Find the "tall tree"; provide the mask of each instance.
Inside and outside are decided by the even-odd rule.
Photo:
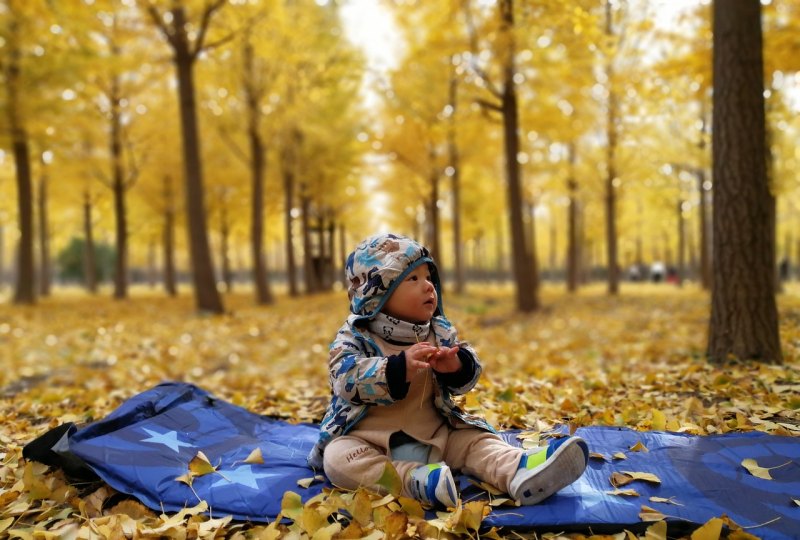
[[[468,2],[464,2],[470,37],[473,61],[472,68],[491,95],[491,99],[479,102],[486,108],[500,113],[503,125],[503,136],[507,189],[506,196],[509,219],[509,229],[511,233],[512,265],[515,287],[516,308],[523,312],[535,311],[539,306],[538,288],[539,282],[535,251],[530,247],[534,239],[526,239],[523,217],[524,200],[522,186],[522,171],[518,158],[520,147],[516,60],[514,0],[500,0],[497,4],[498,32],[497,55],[499,59],[499,85],[477,61],[480,57],[478,49],[477,36]]]
[[[8,3],[7,27],[4,31],[7,51],[0,60],[7,94],[6,111],[14,161],[16,167],[17,203],[19,226],[19,239],[17,261],[17,280],[14,295],[14,302],[20,304],[34,304],[36,299],[34,257],[33,197],[29,134],[27,129],[22,96],[24,90],[22,37],[20,3],[13,1]]]
[[[190,254],[196,305],[198,309],[215,313],[222,313],[224,309],[221,297],[217,289],[208,238],[206,213],[204,207],[204,190],[194,82],[194,66],[200,54],[204,49],[207,34],[213,15],[225,5],[225,0],[216,0],[205,5],[199,15],[199,21],[193,24],[187,19],[187,9],[181,1],[176,0],[168,11],[169,16],[165,18],[153,2],[147,2],[146,7],[154,23],[160,30],[172,49],[178,84],[178,94],[183,144],[186,206]]]
[[[606,129],[607,134],[605,196],[607,261],[608,267],[608,294],[617,294],[619,290],[619,275],[618,250],[616,194],[617,184],[616,153],[618,142],[618,134],[617,129],[619,103],[614,83],[615,77],[614,71],[613,56],[609,55],[606,64],[606,75],[608,82],[607,120]],[[612,6],[611,0],[606,0],[605,8],[606,12],[605,30],[609,43],[613,42],[615,37]]]
[[[722,363],[732,358],[782,363],[775,296],[775,203],[768,180],[764,97],[761,7],[759,0],[740,0],[735,2],[715,0],[713,7],[713,78],[714,82],[712,143],[714,184],[712,301],[708,345],[710,361]]]

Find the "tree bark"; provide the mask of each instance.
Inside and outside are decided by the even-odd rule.
[[[39,293],[42,296],[49,296],[51,291],[52,275],[52,269],[50,251],[50,236],[48,210],[48,178],[44,158],[40,161],[42,169],[39,179],[39,188],[37,196],[38,203],[39,241],[40,254]]]
[[[19,239],[17,261],[17,278],[13,302],[17,304],[34,304],[36,300],[35,285],[33,207],[32,179],[28,136],[21,110],[21,71],[20,64],[21,52],[19,48],[18,37],[19,28],[13,18],[17,15],[12,12],[11,16],[6,69],[6,83],[8,95],[7,111],[14,161],[16,169],[17,203],[19,226]]]
[[[703,289],[708,290],[711,285],[711,268],[709,252],[708,216],[707,191],[704,186],[706,182],[706,172],[703,167],[697,167],[696,176],[700,198],[699,210],[699,231],[700,235],[698,240],[699,244],[700,260],[700,282]],[[705,102],[703,99],[701,110],[701,133],[698,144],[701,153],[705,152],[706,143],[705,139],[706,125],[706,111]]]
[[[568,161],[569,165],[568,176],[566,181],[569,201],[568,206],[567,229],[567,265],[566,274],[567,288],[568,292],[575,292],[578,287],[578,249],[577,226],[578,202],[577,197],[578,185],[575,175],[575,163],[576,159],[575,150],[575,142],[568,144]]]
[[[4,290],[6,283],[5,258],[5,225],[2,223],[0,223],[0,290]]]
[[[539,308],[538,287],[539,282],[535,264],[535,252],[529,252],[525,232],[523,218],[522,175],[517,158],[519,150],[519,126],[517,97],[514,79],[515,71],[514,60],[515,50],[513,36],[514,29],[513,0],[500,0],[501,29],[506,35],[509,43],[504,68],[501,108],[503,120],[504,150],[506,166],[507,184],[507,201],[509,208],[509,221],[511,237],[512,261],[517,309],[522,312],[531,312]]]
[[[294,297],[299,294],[297,281],[297,277],[292,230],[293,220],[292,212],[294,201],[294,172],[296,149],[292,147],[299,138],[299,135],[284,142],[284,146],[281,156],[282,173],[284,192],[284,222],[286,238],[285,240],[286,262],[286,277],[290,296]]]
[[[769,189],[763,87],[763,70],[761,12],[759,0],[743,0],[732,2],[716,0],[713,7],[713,70],[714,78],[712,146],[713,154],[713,275],[708,355],[712,362],[723,363],[733,359],[751,359],[772,363],[782,363],[775,295],[775,200]]]
[[[608,294],[617,295],[619,291],[619,275],[616,221],[616,172],[617,118],[617,98],[613,82],[614,76],[612,59],[608,59],[606,67],[608,86],[607,121],[607,173],[605,187],[606,240],[608,273]],[[606,0],[606,34],[610,40],[613,36],[612,11],[611,0]]]
[[[95,247],[93,235],[92,204],[91,195],[88,189],[84,190],[83,215],[84,237],[84,278],[87,291],[91,294],[97,294],[97,285],[96,264]]]
[[[251,252],[253,264],[253,278],[257,304],[264,305],[273,303],[274,299],[270,288],[268,267],[266,263],[263,246],[264,240],[264,180],[266,168],[266,154],[260,128],[260,95],[255,86],[254,80],[256,76],[254,60],[254,53],[252,45],[248,42],[244,49],[244,84],[248,115],[248,127],[247,131],[250,149],[252,187],[251,210]]]
[[[447,141],[452,190],[453,238],[454,264],[454,293],[463,295],[465,288],[465,280],[464,261],[462,241],[461,207],[460,155],[456,138],[457,128],[456,120],[458,96],[458,78],[455,67],[454,58],[451,58],[451,72],[449,88],[449,104],[451,108],[450,120],[448,126]]]
[[[686,248],[685,221],[683,215],[683,207],[684,201],[679,198],[677,205],[678,242],[677,271],[677,285],[681,287],[683,286],[683,281],[686,274],[686,267],[685,256]]]
[[[216,283],[208,238],[207,217],[204,205],[203,175],[196,106],[196,95],[193,70],[196,59],[202,50],[203,42],[213,13],[225,4],[223,0],[206,3],[198,26],[190,25],[186,18],[185,7],[175,2],[170,10],[170,20],[163,19],[154,4],[148,4],[146,8],[153,20],[173,49],[173,62],[176,68],[178,97],[183,147],[188,242],[195,300],[198,310],[214,313],[222,313],[224,308]]]
[[[310,225],[310,214],[311,208],[310,199],[306,192],[306,186],[301,183],[300,190],[301,229],[303,249],[303,274],[304,284],[306,295],[318,291],[317,278],[312,259],[312,249]]]
[[[123,159],[120,86],[118,75],[113,75],[111,79],[111,88],[109,95],[111,108],[110,115],[110,149],[112,176],[111,181],[111,187],[113,195],[115,218],[115,235],[116,253],[113,298],[118,299],[123,299],[127,297],[128,281],[127,271],[128,249],[126,205],[126,190],[123,167]]]
[[[427,236],[426,244],[438,266],[441,274],[444,272],[443,263],[441,259],[440,228],[440,214],[438,205],[439,193],[439,170],[435,165],[436,155],[435,150],[431,146],[429,154],[431,165],[429,180],[431,187],[431,194],[427,206],[427,218],[426,222]]]
[[[163,193],[164,201],[163,245],[164,274],[163,276],[165,292],[172,297],[177,296],[176,275],[174,257],[174,243],[175,215],[173,187],[171,177],[167,175],[164,179]]]
[[[227,203],[227,196],[223,194],[221,198],[220,221],[220,247],[221,269],[222,278],[226,292],[232,292],[233,288],[233,279],[230,261],[229,250],[230,230]]]

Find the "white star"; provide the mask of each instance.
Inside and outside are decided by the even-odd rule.
[[[170,431],[166,433],[160,433],[144,428],[143,429],[150,437],[141,441],[142,442],[147,442],[165,445],[174,451],[179,452],[181,446],[191,448],[193,445],[178,440],[176,431]]]
[[[224,471],[217,471],[221,477],[215,483],[211,485],[211,488],[222,486],[229,486],[235,484],[242,485],[255,490],[259,489],[257,482],[258,479],[280,476],[283,476],[278,473],[262,473],[254,472],[252,465],[238,467],[234,470]]]

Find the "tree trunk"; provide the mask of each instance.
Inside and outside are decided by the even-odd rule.
[[[704,187],[706,176],[705,172],[701,170],[696,174],[699,187],[700,202],[698,210],[699,214],[699,222],[698,226],[700,237],[698,241],[699,247],[700,260],[699,265],[700,281],[702,288],[708,290],[711,284],[710,244],[709,240],[708,209],[708,195]]]
[[[84,278],[87,291],[91,294],[96,294],[98,286],[97,281],[95,248],[93,234],[92,207],[91,195],[88,189],[84,190],[83,214],[84,236],[85,240],[83,258],[84,256]]]
[[[152,289],[156,287],[157,264],[156,259],[157,259],[156,250],[156,241],[152,237],[148,243],[147,264],[147,279],[149,287]]]
[[[684,201],[679,198],[677,206],[678,239],[677,273],[677,285],[682,287],[684,278],[686,274],[685,263],[686,242],[685,233],[685,221],[683,215],[683,207]]]
[[[605,185],[606,244],[607,252],[608,276],[608,293],[612,295],[618,294],[619,288],[618,248],[617,241],[616,218],[616,159],[615,155],[617,142],[617,98],[613,82],[614,76],[612,60],[608,59],[606,67],[608,87],[607,122],[607,175]],[[611,0],[606,0],[606,34],[610,40],[613,36],[612,13]]]
[[[284,222],[286,238],[285,240],[286,262],[286,277],[290,296],[294,297],[299,294],[297,280],[293,238],[292,232],[293,218],[292,214],[294,201],[294,172],[296,149],[292,146],[299,137],[292,137],[290,141],[285,141],[281,161],[284,192]]]
[[[175,217],[173,186],[171,177],[167,175],[164,179],[164,213],[163,236],[163,244],[164,276],[163,276],[165,291],[168,295],[173,297],[177,295],[176,277],[174,257],[174,239]]]
[[[431,148],[430,154],[431,163],[431,167],[429,179],[431,187],[431,193],[427,208],[427,221],[426,226],[428,238],[426,242],[433,258],[437,262],[440,274],[444,274],[443,261],[441,260],[440,229],[440,214],[438,206],[439,192],[439,171],[435,164],[436,155],[435,150]]]
[[[503,119],[504,148],[507,180],[507,201],[509,208],[509,223],[511,235],[512,262],[514,278],[517,309],[523,312],[531,312],[539,308],[538,289],[539,280],[536,272],[535,260],[536,254],[528,251],[523,220],[523,204],[521,171],[517,158],[519,151],[519,127],[517,98],[514,78],[515,72],[514,59],[515,51],[513,39],[514,26],[513,9],[513,0],[501,0],[500,5],[502,30],[508,38],[509,47],[505,61],[501,110]]]
[[[454,262],[454,293],[463,295],[465,288],[465,280],[464,261],[462,241],[461,206],[460,156],[456,136],[457,128],[456,119],[458,96],[458,79],[455,62],[451,61],[451,75],[449,89],[449,104],[451,108],[450,121],[448,125],[447,142],[452,188],[453,240]]]
[[[252,186],[251,209],[251,250],[253,269],[253,278],[257,305],[268,305],[274,301],[270,287],[268,269],[265,258],[263,245],[264,241],[264,179],[266,167],[266,155],[260,129],[260,123],[261,113],[259,105],[259,95],[252,82],[256,76],[254,61],[254,54],[252,45],[248,42],[244,48],[245,80],[244,84],[248,114],[248,135],[250,150]]]
[[[310,199],[306,193],[306,187],[302,183],[300,187],[301,219],[301,224],[303,251],[303,272],[304,284],[306,295],[318,291],[318,285],[312,259],[312,247],[310,226]]]
[[[723,363],[733,359],[752,359],[772,363],[782,363],[775,294],[775,199],[769,191],[763,87],[761,11],[759,0],[724,2],[716,0],[713,9],[713,75],[715,83],[713,99],[713,127],[712,131],[714,208],[713,217],[713,275],[708,355],[712,362]]]
[[[233,278],[231,268],[229,252],[230,229],[229,224],[227,203],[227,196],[223,194],[221,203],[222,205],[220,212],[220,245],[221,269],[222,277],[226,292],[232,292],[233,288]]]
[[[348,247],[346,244],[346,229],[344,223],[339,223],[339,246],[340,250],[339,255],[339,264],[337,267],[344,288],[346,291],[349,285],[345,273],[345,266],[348,254]]]
[[[48,224],[49,220],[48,215],[48,178],[44,158],[41,161],[42,170],[39,179],[38,201],[39,241],[40,255],[39,292],[41,296],[49,296],[51,291],[52,273],[50,251],[50,233]]]
[[[121,100],[118,76],[114,75],[111,79],[111,88],[109,94],[111,108],[110,121],[110,152],[112,172],[111,185],[113,195],[115,218],[115,232],[116,254],[114,278],[114,289],[113,298],[118,299],[123,299],[127,297],[128,282],[127,269],[128,249],[126,204],[125,200],[126,188],[124,179],[123,160],[121,110]]]
[[[17,278],[14,296],[14,304],[34,304],[36,300],[35,286],[33,209],[33,200],[31,170],[28,135],[24,123],[21,110],[20,81],[21,72],[20,63],[21,52],[19,48],[18,37],[19,28],[14,18],[16,14],[12,13],[9,29],[8,53],[6,59],[5,71],[8,100],[6,104],[13,155],[16,171],[18,220],[19,224],[19,239],[17,261]]]
[[[575,150],[575,142],[568,144],[568,159],[569,165],[567,182],[567,187],[569,202],[568,208],[567,231],[567,265],[566,274],[567,288],[568,292],[575,292],[578,287],[578,254],[577,221],[578,206],[577,194],[578,186],[575,176],[575,163],[576,159]]]
[[[183,142],[188,238],[196,304],[199,310],[214,313],[221,313],[225,310],[217,288],[209,245],[204,200],[203,178],[197,117],[193,71],[195,57],[190,54],[187,35],[188,27],[183,6],[172,9],[174,28],[179,29],[175,38],[175,62],[178,78],[178,91]]]
[[[0,223],[0,290],[4,290],[6,283],[5,258],[5,225],[2,223]]]

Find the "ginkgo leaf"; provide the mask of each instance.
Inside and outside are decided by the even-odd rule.
[[[606,491],[606,493],[610,495],[636,497],[641,496],[636,490],[632,489],[628,489],[624,490],[617,489],[612,491]]]
[[[652,502],[671,504],[679,506],[684,506],[684,505],[674,500],[674,497],[666,498],[654,496],[652,496],[648,499]]]
[[[656,475],[651,473],[641,472],[623,471],[624,474],[630,476],[634,480],[639,480],[648,482],[653,483],[660,484],[661,480]]]
[[[369,524],[372,518],[372,506],[369,493],[363,489],[358,489],[354,494],[352,502],[347,509],[353,517],[360,525],[365,526]]]
[[[601,453],[591,452],[590,452],[589,456],[591,459],[595,459],[599,460],[606,461],[608,460],[606,456]]]
[[[243,463],[250,464],[263,464],[264,462],[262,451],[260,447],[255,447],[248,456]]]
[[[478,531],[483,520],[491,510],[487,506],[486,501],[469,501],[463,505],[463,517],[462,519],[464,526],[467,530]]]
[[[420,503],[420,502],[415,499],[400,496],[398,500],[401,506],[402,510],[412,517],[423,519],[425,515],[425,512]]]
[[[402,489],[402,482],[399,475],[393,465],[388,461],[386,461],[383,472],[377,482],[377,484],[383,488],[389,493],[398,497]]]
[[[612,455],[613,459],[618,460],[624,460],[628,459],[626,455],[622,452],[618,452]]]
[[[185,474],[175,478],[175,480],[186,484],[191,487],[193,482],[194,476],[190,471]]]
[[[189,463],[188,468],[192,475],[197,476],[201,476],[215,472],[216,472],[216,468],[212,465],[206,455],[202,451],[198,451]]]
[[[0,533],[4,532],[15,520],[15,518],[13,517],[9,517],[4,519],[0,520]]]
[[[298,480],[297,483],[298,486],[306,489],[310,487],[314,482],[321,482],[326,479],[321,475],[315,475],[315,476],[303,479]]]
[[[489,494],[493,496],[503,495],[504,492],[495,487],[488,483],[471,478],[468,478],[468,482],[476,486],[485,491]]]
[[[668,528],[666,521],[663,521],[664,516],[652,520],[651,517],[656,517],[657,513],[652,515],[642,512],[644,513],[640,513],[640,518],[644,521],[656,521],[652,525],[647,528],[644,538],[644,540],[668,540],[667,535]],[[642,506],[643,509],[648,507]]]
[[[718,540],[722,531],[723,521],[719,518],[712,518],[707,522],[693,532],[691,536],[691,540]]]
[[[796,506],[800,506],[800,499],[792,499],[792,500]]]
[[[640,441],[639,441],[628,449],[631,451],[634,452],[649,452],[648,448]]]
[[[616,488],[626,485],[634,481],[631,476],[618,472],[613,472],[609,479],[611,484]]]
[[[281,504],[281,514],[286,517],[295,521],[299,520],[302,514],[303,506],[302,500],[299,494],[291,491],[288,491],[284,493]]]
[[[658,431],[664,431],[666,428],[666,415],[661,411],[653,408],[652,412],[652,416],[651,429]]]
[[[771,470],[786,466],[791,463],[791,461],[777,466],[767,468],[765,467],[759,466],[755,459],[747,458],[741,462],[741,465],[749,471],[752,475],[762,479],[771,480],[773,479],[769,472]]]
[[[640,510],[639,516],[642,521],[659,521],[664,520],[666,516],[662,513],[657,510],[646,505],[642,505]]]

